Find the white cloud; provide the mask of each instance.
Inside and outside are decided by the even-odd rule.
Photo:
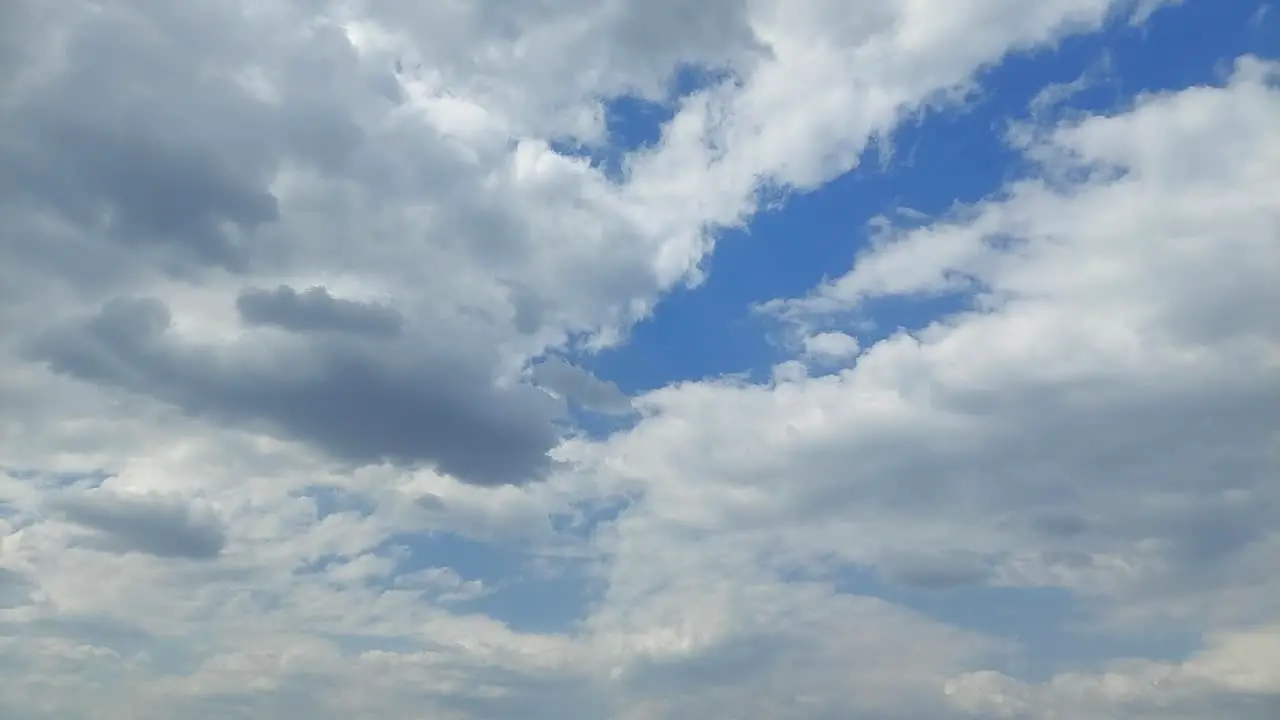
[[[814,359],[827,362],[839,362],[851,359],[858,354],[860,347],[856,338],[846,333],[827,331],[805,337],[802,342],[805,355]]]
[[[971,673],[947,683],[946,692],[956,708],[982,718],[1062,718],[1066,720],[1118,716],[1137,718],[1196,718],[1210,716],[1238,718],[1265,718],[1273,716],[1280,694],[1280,636],[1272,626],[1249,631],[1215,635],[1204,650],[1182,663],[1143,661],[1119,662],[1103,673],[1063,673],[1040,685],[1030,685],[996,673]]]

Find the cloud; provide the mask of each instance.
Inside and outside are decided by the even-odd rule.
[[[24,574],[5,568],[0,568],[0,610],[19,607],[27,603],[30,598],[31,584]]]
[[[236,307],[242,319],[249,324],[274,326],[300,332],[334,331],[373,337],[394,337],[399,335],[404,317],[392,308],[380,304],[335,298],[324,287],[311,287],[301,293],[287,286],[282,285],[273,290],[253,289],[244,291],[237,297]]]
[[[206,560],[218,557],[226,543],[225,528],[214,514],[194,510],[188,502],[174,498],[124,495],[101,489],[79,492],[69,492],[53,496],[48,501],[49,507],[70,522],[96,532],[94,547],[113,552],[138,552],[160,557]]]
[[[620,478],[644,478],[645,504],[618,527],[618,547],[652,549],[659,533],[696,537],[725,573],[730,553],[768,557],[788,572],[839,578],[833,568],[870,565],[897,582],[938,587],[966,584],[1058,588],[1073,596],[1084,626],[1108,633],[1156,633],[1172,625],[1194,632],[1247,631],[1275,620],[1271,560],[1280,531],[1274,520],[1280,326],[1271,316],[1280,299],[1263,269],[1280,265],[1274,238],[1280,207],[1264,189],[1280,181],[1269,150],[1280,146],[1275,66],[1244,57],[1225,84],[1142,98],[1128,109],[1042,128],[1024,150],[1041,171],[935,224],[900,230],[856,259],[851,270],[800,299],[774,305],[802,322],[835,324],[866,299],[909,297],[965,277],[973,306],[912,333],[901,332],[864,349],[853,366],[826,375],[783,374],[768,385],[721,379],[662,388],[635,399],[645,419],[590,452]],[[1275,705],[1270,690],[1201,686],[1179,701],[1189,717],[1216,709],[1245,718]],[[1039,695],[990,690],[974,711],[978,717],[1051,717],[1058,706]],[[1078,717],[1146,712],[1160,718],[1161,701],[1131,706],[1100,677],[1096,694]],[[674,553],[651,562],[674,563]]]
[[[211,78],[194,94],[184,87],[184,75],[199,66],[201,52],[224,50],[209,40],[232,19],[225,13],[205,8],[182,21],[168,23],[168,34],[148,31],[145,3],[134,3],[89,19],[80,3],[52,11],[17,10],[7,33],[14,57],[11,100],[5,107],[7,132],[0,147],[5,169],[0,184],[8,189],[6,206],[11,212],[20,201],[33,209],[56,213],[141,256],[158,249],[169,263],[190,267],[193,262],[244,271],[248,259],[243,237],[279,218],[278,200],[267,186],[272,153],[266,119],[233,84]],[[42,42],[51,28],[77,27],[60,59]],[[147,100],[174,93],[190,94],[191,106],[181,109],[154,104]],[[133,72],[140,84],[124,87],[119,80]],[[72,248],[46,248],[47,253],[62,253]],[[239,120],[230,123],[228,112],[238,112]],[[52,61],[58,71],[42,74]],[[77,262],[69,253],[62,261]],[[65,25],[86,19],[86,25]]]
[[[806,356],[825,362],[843,362],[856,356],[860,349],[857,339],[851,335],[841,332],[823,332],[803,338],[803,349]]]
[[[722,228],[747,225],[768,191],[811,191],[856,167],[871,141],[968,93],[982,68],[1157,4],[1089,0],[866,3],[857,14],[831,2],[410,3],[317,1],[44,3],[0,3],[0,254],[0,438],[5,464],[34,470],[0,479],[0,552],[36,591],[0,613],[0,715],[91,717],[115,706],[153,717],[591,717],[646,720],[732,713],[747,718],[1121,715],[1175,707],[1186,715],[1247,716],[1275,699],[1271,678],[1247,664],[1275,621],[1277,362],[1275,258],[1275,66],[1246,58],[1222,84],[1144,97],[1125,108],[1014,133],[1026,172],[995,193],[936,221],[889,229],[829,283],[768,305],[803,327],[824,327],[763,384],[737,377],[670,384],[635,398],[557,357],[624,344],[669,291],[718,268],[707,261]],[[1057,588],[1089,629],[1128,634],[1178,627],[1208,640],[1197,654],[1113,671],[1090,658],[1041,687],[1011,669],[1027,648],[870,595],[889,591],[841,574],[852,566],[915,587]],[[557,631],[521,632],[502,618],[503,583],[476,580],[491,545],[555,588],[571,565],[594,589],[580,616]],[[859,305],[941,292],[964,295],[969,309],[862,347],[842,321]],[[626,92],[660,102],[674,115],[648,147],[628,151],[605,103]],[[565,428],[564,398],[591,409],[639,415],[634,426],[601,440]],[[1190,681],[1172,695],[1146,692],[1150,668]],[[621,154],[620,173],[606,173],[566,147]],[[705,86],[672,98],[676,72],[703,77]],[[110,476],[106,489],[80,490],[83,473]],[[519,603],[560,607],[563,597],[518,597]]]
[[[570,364],[559,358],[551,358],[535,365],[532,371],[535,382],[561,396],[569,399],[587,409],[599,412],[617,415],[629,414],[632,410],[630,399],[613,383],[600,380],[586,370]]]
[[[983,584],[992,579],[994,562],[977,554],[953,550],[945,553],[936,554],[918,553],[885,558],[884,565],[892,579],[903,584],[937,590],[973,584]]]
[[[946,692],[953,706],[970,716],[984,718],[1087,718],[1122,710],[1127,718],[1196,718],[1208,715],[1246,719],[1270,717],[1280,701],[1280,684],[1276,675],[1277,636],[1273,627],[1223,634],[1213,637],[1207,648],[1181,663],[1138,661],[1119,663],[1104,673],[1063,673],[1042,684],[1027,684],[995,672],[966,674],[947,683]]]
[[[261,423],[284,436],[314,443],[339,459],[357,463],[429,463],[470,482],[481,484],[518,483],[535,479],[550,463],[545,453],[555,444],[558,404],[530,386],[497,389],[482,368],[468,367],[463,360],[446,356],[408,361],[380,351],[321,339],[300,348],[288,348],[295,362],[280,362],[283,352],[264,360],[234,346],[218,352],[169,337],[170,314],[163,302],[155,299],[124,299],[108,302],[98,314],[47,334],[36,344],[32,353],[47,360],[55,371],[87,380],[118,386],[177,406],[190,414],[223,423]]]
[[[898,25],[922,21],[915,10],[889,2],[855,22],[829,23],[820,15],[785,16],[737,2],[709,8],[682,0],[660,6],[529,10],[514,14],[505,4],[436,12],[383,1],[360,8],[277,0],[261,13],[208,4],[179,11],[149,0],[131,0],[100,12],[87,3],[11,11],[12,98],[5,106],[4,173],[5,283],[15,301],[5,311],[6,345],[27,343],[60,322],[91,314],[124,294],[156,297],[201,341],[198,348],[167,341],[164,352],[115,358],[96,380],[185,408],[190,415],[259,428],[314,443],[345,461],[427,462],[485,485],[541,477],[557,412],[511,381],[528,363],[580,335],[599,345],[619,341],[629,324],[645,316],[663,292],[695,274],[720,225],[739,225],[754,211],[760,182],[810,187],[853,166],[869,137],[1006,51],[1108,17],[1109,3],[1064,1],[1050,11],[998,13],[998,31],[966,45],[932,41],[908,53]],[[727,80],[672,103],[677,113],[657,146],[630,156],[626,181],[615,182],[585,160],[556,153],[552,141],[604,142],[602,99],[629,91],[664,101],[674,71],[692,65]],[[246,356],[261,341],[228,328],[223,308],[234,298],[247,322],[354,328],[353,313],[390,334],[390,312],[376,322],[335,296],[332,305],[312,291],[281,292],[280,287],[322,286],[331,293],[397,298],[398,348],[377,354],[321,337],[247,366]],[[882,79],[887,93],[853,91],[863,82],[838,79],[855,65]],[[827,90],[793,95],[793,80],[810,76]],[[811,125],[789,134],[773,117],[803,117]],[[963,8],[943,18],[959,28],[969,19]],[[717,160],[709,149],[726,143],[734,152]],[[706,137],[693,129],[725,117]],[[153,388],[141,376],[165,366]],[[301,379],[271,387],[301,366]],[[859,47],[874,57],[852,64]]]

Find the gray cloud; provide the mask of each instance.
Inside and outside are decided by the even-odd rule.
[[[693,687],[702,689],[737,685],[744,680],[758,677],[779,659],[788,648],[784,637],[761,634],[727,640],[691,657],[672,660],[652,660],[638,664],[627,679],[632,686],[643,693],[659,693],[665,688]]]
[[[282,284],[273,290],[252,289],[242,292],[235,303],[242,320],[252,325],[269,325],[302,332],[331,331],[373,337],[394,337],[400,333],[404,319],[397,310],[381,304],[336,298],[325,288],[317,286],[300,292]]]
[[[228,222],[244,233],[277,218],[276,198],[268,192],[248,185],[207,151],[181,147],[167,148],[112,129],[84,126],[59,118],[45,123],[47,143],[58,152],[44,151],[36,162],[17,169],[27,177],[26,188],[62,205],[62,211],[91,225],[99,204],[105,202],[111,209],[105,220],[106,231],[123,242],[174,245],[200,262],[243,271],[247,262],[245,251],[223,227]]]
[[[29,600],[32,587],[30,580],[24,575],[6,568],[0,567],[0,609],[12,608],[24,605]]]
[[[584,369],[570,364],[559,358],[552,358],[533,366],[533,378],[536,383],[590,410],[623,416],[633,411],[631,400],[613,383],[600,380]]]
[[[133,250],[157,250],[171,268],[208,265],[243,271],[250,260],[244,238],[278,217],[277,199],[267,186],[277,157],[271,109],[228,76],[216,77],[200,72],[201,60],[235,51],[231,43],[214,42],[210,30],[225,26],[233,16],[210,6],[183,18],[155,5],[134,2],[128,11],[97,13],[77,29],[76,42],[67,44],[47,82],[27,82],[21,71],[5,87],[15,87],[14,101],[5,108],[6,131],[0,141],[0,189],[9,202],[0,201],[0,208],[15,201],[53,213],[89,232],[80,242],[100,244],[104,238]],[[17,14],[17,21],[33,24],[27,36],[16,36],[10,49],[18,69],[36,73],[48,60],[49,46],[28,38],[39,38],[38,23],[51,21],[53,12]],[[151,13],[163,32],[142,33],[132,11]],[[62,262],[74,264],[78,255],[69,252]],[[196,77],[200,78],[198,92],[189,91]],[[171,102],[179,92],[183,103]]]
[[[1203,581],[1206,577],[1229,568],[1246,547],[1265,538],[1271,532],[1277,515],[1277,495],[1273,492],[1250,492],[1247,497],[1233,502],[1210,496],[1151,512],[1149,517],[1137,527],[1148,536],[1162,540],[1168,560],[1191,573],[1193,580]]]
[[[498,387],[485,367],[446,355],[404,357],[320,338],[275,357],[266,365],[234,352],[215,355],[168,337],[169,315],[166,305],[154,298],[109,301],[94,317],[45,335],[31,349],[57,372],[146,394],[179,407],[191,414],[230,424],[258,424],[277,434],[314,444],[339,459],[357,463],[388,461],[406,464],[428,463],[467,482],[483,485],[525,482],[538,477],[549,467],[547,452],[559,438],[555,424],[563,405],[531,386]]]
[[[198,512],[184,501],[154,496],[127,496],[98,488],[87,492],[55,494],[49,501],[49,507],[71,522],[96,532],[92,547],[113,552],[139,552],[160,557],[210,559],[220,554],[226,542],[225,531],[220,520],[209,512]]]
[[[989,559],[979,554],[966,551],[948,551],[950,552],[897,554],[887,559],[883,566],[892,580],[901,584],[935,590],[985,583],[993,575],[993,565]]]
[[[1074,514],[1057,512],[1044,512],[1032,518],[1030,524],[1032,529],[1037,532],[1055,538],[1071,538],[1079,535],[1088,529],[1088,523],[1084,518]]]

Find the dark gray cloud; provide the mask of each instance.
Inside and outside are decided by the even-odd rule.
[[[352,343],[318,337],[290,352],[282,352],[267,365],[236,353],[237,347],[216,354],[187,345],[167,335],[169,315],[166,305],[152,298],[109,301],[96,316],[45,335],[30,350],[57,372],[149,395],[196,415],[229,424],[257,426],[283,436],[311,443],[339,459],[360,464],[385,461],[407,464],[427,463],[464,481],[482,485],[521,483],[540,477],[550,464],[547,452],[560,437],[556,425],[564,405],[532,386],[499,387],[485,366],[443,354],[375,352]]]
[[[3,111],[6,131],[0,139],[0,190],[7,201],[49,212],[83,230],[82,243],[112,241],[134,251],[154,250],[172,267],[212,265],[242,271],[250,259],[246,240],[261,226],[278,218],[278,204],[268,185],[279,157],[276,124],[271,108],[227,74],[208,73],[205,61],[235,56],[234,42],[223,42],[208,31],[226,25],[233,16],[210,5],[190,14],[169,12],[159,3],[129,2],[115,11],[87,14],[57,59],[58,73],[45,73],[36,83],[20,73],[5,85],[16,89]],[[31,73],[52,61],[47,41],[40,43],[39,22],[52,22],[59,9],[19,14],[17,20],[30,24],[32,40],[15,36],[8,45],[18,67]],[[74,265],[78,253],[68,252],[62,263]],[[75,13],[74,4],[65,4],[60,12]],[[156,32],[144,31],[153,22]]]
[[[220,554],[226,542],[224,527],[218,517],[206,512],[198,512],[184,501],[156,496],[126,496],[99,488],[83,492],[67,492],[53,496],[49,501],[49,507],[70,522],[96,532],[91,547],[112,552],[138,552],[161,557],[212,559]]]
[[[633,409],[631,401],[614,383],[600,380],[584,369],[570,364],[559,358],[552,358],[533,366],[533,378],[535,382],[589,410],[610,414],[621,415],[629,414]]]
[[[237,298],[236,307],[243,321],[256,325],[269,325],[300,332],[330,331],[373,337],[394,337],[400,333],[405,318],[395,309],[381,304],[336,298],[325,288],[317,286],[300,292],[281,284],[273,290],[259,289],[246,290]]]
[[[40,153],[0,155],[24,177],[23,187],[44,201],[55,203],[64,217],[75,218],[86,227],[99,226],[109,236],[130,244],[147,243],[179,250],[197,262],[237,270],[246,269],[247,252],[225,228],[228,223],[244,234],[277,217],[276,198],[267,191],[252,186],[219,161],[211,150],[176,147],[170,148],[114,129],[86,126],[59,117],[43,122],[45,147]]]

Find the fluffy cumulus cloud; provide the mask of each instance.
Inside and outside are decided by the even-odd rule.
[[[1250,54],[1231,58],[1215,81],[1139,95],[1098,113],[1035,110],[995,129],[1018,160],[1002,187],[936,215],[876,223],[869,242],[805,292],[763,300],[753,313],[787,329],[773,372],[670,378],[643,393],[590,367],[593,353],[621,351],[672,291],[702,292],[719,240],[750,225],[757,213],[841,178],[907,121],[963,109],[1004,59],[1117,25],[1151,22],[1181,3],[1096,0],[538,2],[19,0],[0,3],[0,608],[0,712],[5,718],[344,717],[664,719],[691,718],[1272,718],[1280,709],[1280,194],[1280,65]],[[1067,598],[1059,633],[1158,639],[1172,628],[1193,639],[1185,652],[1111,653],[1018,669],[1057,650],[965,621],[946,598]],[[935,302],[951,309],[886,337],[866,331],[877,306]],[[652,142],[633,142],[615,121],[623,99],[662,116]]]

